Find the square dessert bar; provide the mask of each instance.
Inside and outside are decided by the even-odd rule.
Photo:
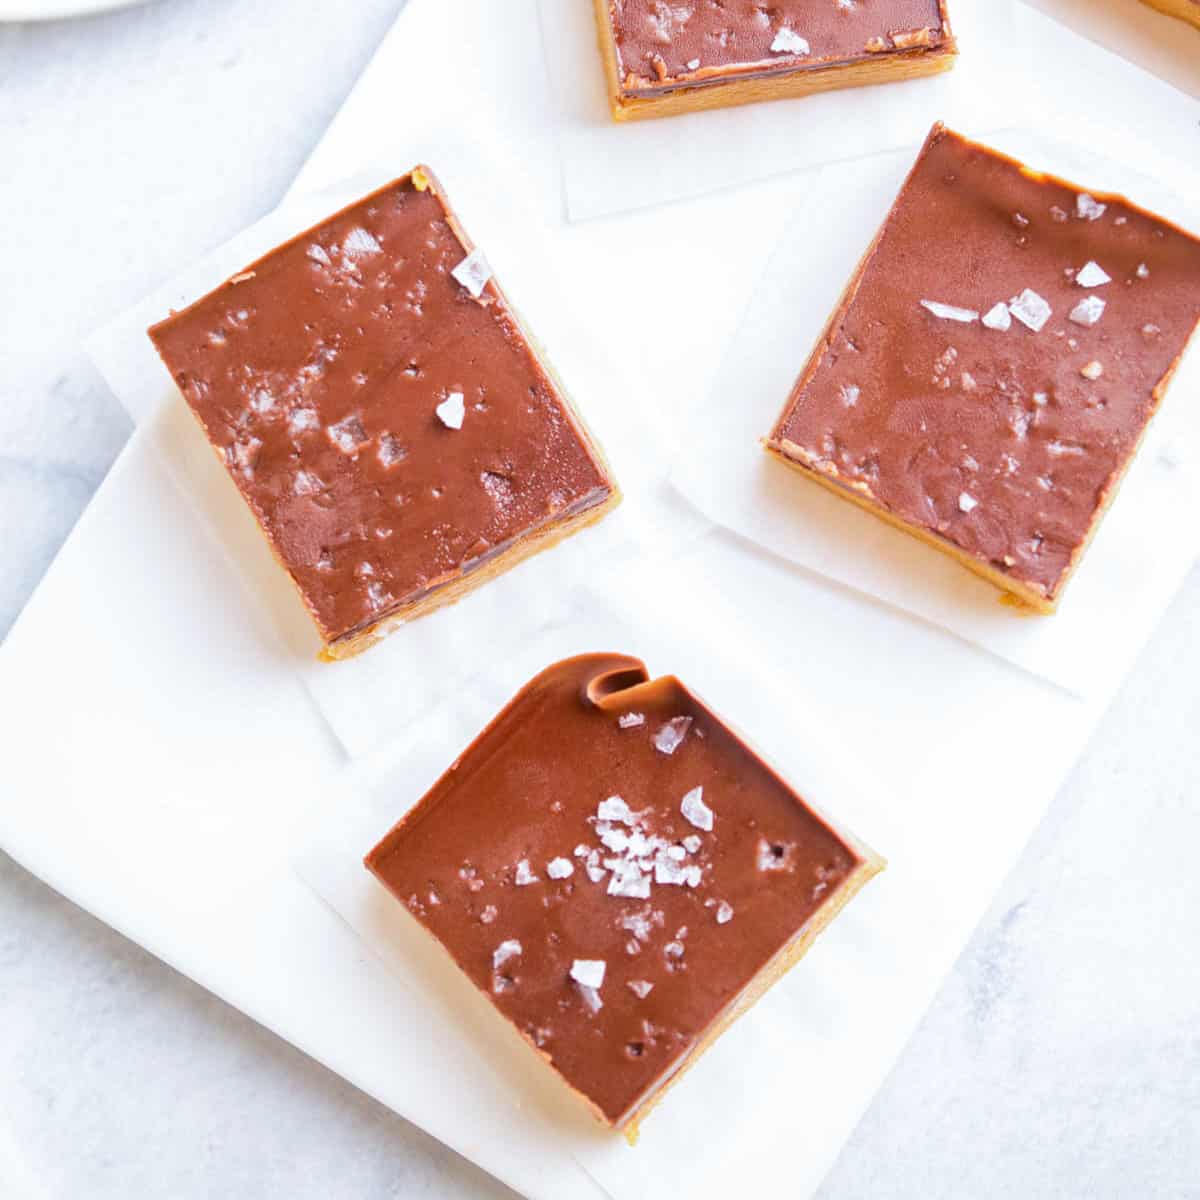
[[[650,680],[640,660],[617,654],[592,654],[559,662],[528,683],[426,795],[366,858],[366,865],[438,942],[497,1010],[604,1122],[634,1138],[639,1120],[702,1051],[798,958],[850,897],[883,866],[881,859],[821,817],[698,698],[673,677]]]
[[[1091,194],[936,125],[813,352],[765,445],[791,467],[945,552],[1037,611],[1052,612],[1118,487],[1200,319],[1200,240],[1118,196]]]
[[[1143,2],[1160,11],[1188,22],[1200,28],[1200,0],[1143,0]]]
[[[150,329],[150,337],[309,610],[324,643],[322,657],[335,660],[359,653],[395,626],[455,600],[525,558],[599,518],[620,500],[603,458],[453,213],[432,171],[419,167],[266,255],[208,295]]]
[[[945,0],[783,0],[770,5],[741,0],[594,0],[612,115],[618,121],[675,114],[804,95],[826,90],[919,78],[951,68],[957,52]]]

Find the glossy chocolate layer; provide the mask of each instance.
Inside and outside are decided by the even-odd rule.
[[[352,635],[475,569],[521,537],[608,499],[614,487],[556,385],[543,368],[493,279],[476,296],[453,275],[471,249],[430,172],[420,168],[268,254],[234,279],[149,331],[167,366],[305,599],[328,644]],[[437,413],[442,404],[456,396],[463,398],[462,428],[454,428]]]
[[[588,655],[554,665],[528,684],[400,824],[368,856],[367,865],[445,947],[465,973],[564,1077],[614,1124],[620,1124],[666,1079],[707,1030],[776,954],[828,903],[864,859],[674,677],[649,682],[643,663],[622,655]],[[604,963],[603,981],[592,998],[570,975],[576,959]],[[701,810],[680,805],[695,788],[712,816],[710,831]],[[641,852],[649,874],[625,864]],[[619,815],[598,820],[606,800]],[[617,877],[631,894],[609,894]],[[621,817],[617,796],[637,818]],[[637,835],[650,843],[625,847]]]
[[[659,95],[674,88],[724,82],[733,77],[745,78],[866,60],[887,53],[925,51],[942,47],[952,42],[942,0],[863,0],[848,6],[833,0],[780,0],[772,5],[736,0],[610,0],[610,18],[625,95]]]
[[[769,443],[787,456],[865,495],[905,522],[952,544],[1050,600],[1056,596],[1156,407],[1164,383],[1200,319],[1200,241],[1116,196],[1091,196],[1072,185],[1028,171],[1002,155],[936,126],[863,266],[792,395]],[[1026,302],[1013,307],[1037,323],[1038,297],[1051,309],[1040,331],[1027,327],[1007,304],[1028,291]],[[921,302],[964,311],[939,315]]]

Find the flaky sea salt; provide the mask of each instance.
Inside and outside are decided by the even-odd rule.
[[[650,896],[651,876],[643,872],[636,862],[628,862],[620,860],[607,860],[613,863],[613,873],[607,889],[607,895],[635,899],[646,899]]]
[[[978,500],[965,491],[960,493],[958,500],[958,506],[961,512],[966,513],[972,512],[978,505]]]
[[[517,886],[526,886],[538,882],[538,876],[532,872],[530,865],[527,859],[522,859],[517,863],[515,873],[515,882]]]
[[[977,311],[929,300],[923,299],[918,303],[937,318],[964,323],[972,323],[980,319],[980,315]]]
[[[1091,295],[1081,300],[1074,308],[1069,315],[1069,319],[1080,326],[1089,327],[1094,326],[1101,318],[1105,310],[1106,302],[1098,296]]]
[[[349,257],[354,258],[368,256],[381,253],[382,247],[376,238],[363,227],[355,227],[349,231],[343,242],[343,251]]]
[[[304,408],[298,408],[291,411],[288,417],[288,431],[294,434],[319,428],[319,418],[316,410]]]
[[[461,430],[464,421],[465,411],[464,395],[459,392],[451,392],[436,408],[436,414],[446,427],[455,430]]]
[[[596,989],[602,987],[606,971],[606,962],[602,960],[591,960],[575,959],[570,969],[570,977],[576,982],[585,987]]]
[[[715,915],[716,922],[723,925],[732,920],[734,913],[733,907],[727,901],[721,900],[717,907]]]
[[[643,980],[632,980],[627,983],[628,988],[632,991],[635,996],[640,999],[645,999],[653,989],[653,983]]]
[[[656,860],[655,865],[654,882],[659,885],[682,886],[686,881],[686,870],[678,863],[669,858],[663,857]]]
[[[659,728],[654,736],[653,743],[656,749],[663,754],[672,755],[684,741],[693,722],[691,717],[683,716],[674,718]]]
[[[598,991],[594,988],[580,984],[579,989],[582,999],[590,1011],[594,1014],[600,1011],[603,1007],[603,1002]]]
[[[300,496],[310,496],[318,493],[323,487],[322,481],[316,475],[300,469],[293,478],[293,494]]]
[[[596,815],[599,821],[613,821],[631,825],[634,819],[631,811],[623,798],[615,795],[605,799],[598,805]]]
[[[618,719],[619,728],[624,729],[629,729],[639,727],[644,725],[646,719],[643,713],[630,712],[621,715]]]
[[[1099,361],[1093,360],[1080,369],[1081,376],[1090,381],[1095,381],[1102,377],[1103,373],[1103,366]]]
[[[477,247],[451,271],[452,276],[476,298],[480,297],[485,287],[492,277],[492,270],[482,252]]]
[[[549,862],[546,867],[546,873],[549,878],[558,880],[567,878],[574,874],[574,866],[570,860],[564,857],[556,857]]]
[[[348,454],[353,453],[368,440],[364,427],[356,415],[351,415],[326,428],[326,433],[332,443],[341,451]]]
[[[1098,202],[1089,193],[1081,193],[1077,196],[1076,205],[1076,216],[1081,219],[1092,221],[1099,219],[1106,210],[1107,206]]]
[[[1140,263],[1135,271],[1137,278],[1145,280],[1150,276],[1150,271],[1146,263]]]
[[[770,47],[771,52],[804,55],[810,54],[810,46],[807,40],[790,29],[782,28],[776,33]]]
[[[690,854],[696,854],[700,849],[702,845],[702,839],[697,835],[693,834],[684,838],[682,843],[686,851]]]
[[[380,437],[377,454],[380,463],[385,467],[390,467],[397,464],[407,457],[407,451],[403,444],[390,433],[385,433]]]
[[[1011,315],[1007,306],[1002,302],[998,302],[981,318],[984,326],[990,329],[1000,331],[1008,331],[1011,327]]]
[[[696,71],[700,66],[700,59],[695,58],[686,62],[686,68],[690,71]]]
[[[842,403],[847,407],[856,407],[861,394],[861,389],[856,385],[842,385],[840,392]]]
[[[1040,332],[1052,314],[1052,309],[1046,300],[1037,293],[1027,288],[1021,294],[1009,302],[1009,312],[1014,317],[1033,332]]]
[[[500,943],[493,953],[493,969],[498,969],[511,959],[523,955],[522,946],[519,940],[513,939],[508,939]]]
[[[712,810],[706,805],[703,799],[703,786],[697,786],[684,795],[680,806],[680,810],[685,819],[695,827],[707,832],[713,829],[714,818]]]
[[[1093,288],[1105,285],[1111,282],[1111,277],[1094,261],[1089,261],[1075,274],[1075,283],[1079,286],[1085,288]]]

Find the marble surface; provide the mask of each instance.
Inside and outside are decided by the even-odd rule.
[[[822,1197],[1195,1197],[1200,1137],[1200,877],[1193,867],[1200,836],[1200,569],[1190,579],[826,1184]],[[145,7],[76,22],[0,27],[0,546],[0,636],[10,626],[128,435],[130,425],[79,355],[78,341],[94,324],[274,206],[404,0],[257,0],[161,0]],[[0,853],[0,1198],[211,1197],[501,1197],[510,1193],[337,1078],[57,896]],[[1136,36],[1146,17],[1132,0],[1111,0]],[[1037,0],[1042,8],[1081,9],[1075,0]],[[1020,752],[1020,714],[1013,714],[1013,747]]]

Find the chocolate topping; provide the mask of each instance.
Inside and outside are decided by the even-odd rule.
[[[1092,195],[936,126],[840,308],[793,392],[768,444],[790,459],[865,496],[911,526],[941,538],[1049,599],[1056,597],[1129,460],[1200,317],[1200,241],[1118,196]]]
[[[151,338],[301,593],[329,644],[350,636],[487,562],[522,537],[607,500],[614,488],[563,396],[537,358],[507,302],[457,223],[429,170],[418,169],[273,251],[209,295],[151,329]]]
[[[838,904],[867,859],[814,812],[697,698],[673,677],[650,681],[640,660],[596,653],[553,665],[526,686],[420,802],[365,859],[368,867],[433,935],[509,1021],[613,1124],[623,1124],[649,1098],[778,953],[825,907]]]
[[[832,0],[785,0],[769,5],[740,0],[610,0],[610,18],[625,94],[656,95],[676,87],[725,82],[732,76],[751,77],[852,62],[891,52],[927,51],[951,42],[944,4],[936,0],[873,0],[869,3]]]

